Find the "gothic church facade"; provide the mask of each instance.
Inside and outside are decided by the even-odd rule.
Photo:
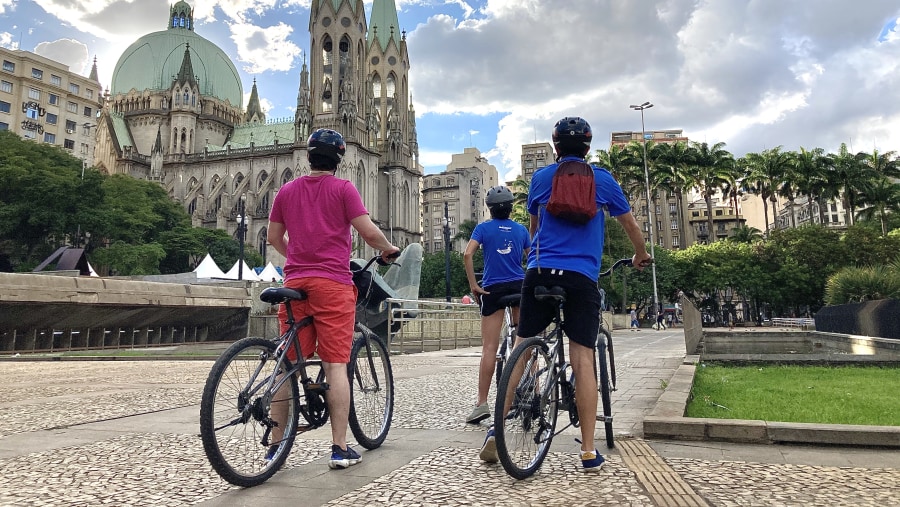
[[[224,229],[237,236],[239,220],[247,220],[246,241],[277,266],[284,260],[267,245],[267,218],[275,194],[284,183],[309,172],[305,142],[311,130],[327,127],[342,132],[349,146],[336,176],[354,181],[372,217],[399,247],[422,241],[420,210],[422,170],[419,165],[415,113],[409,97],[409,64],[405,32],[400,32],[394,0],[373,0],[371,20],[367,21],[362,0],[313,0],[309,21],[310,43],[309,62],[304,61],[300,74],[296,109],[294,119],[267,119],[261,108],[255,79],[246,109],[242,107],[243,87],[235,66],[221,49],[195,32],[192,7],[183,0],[171,6],[167,29],[140,37],[119,57],[98,123],[94,165],[107,174],[123,174],[160,183],[174,200],[184,205],[195,226]],[[354,238],[355,257],[369,254],[362,239]]]

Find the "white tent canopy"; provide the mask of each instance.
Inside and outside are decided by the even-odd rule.
[[[263,270],[258,276],[261,281],[283,281],[283,277],[270,261]]]
[[[209,253],[203,260],[194,271],[196,274],[197,278],[227,278],[226,274],[219,268]]]
[[[237,280],[239,267],[242,263],[242,271],[241,275],[243,280],[257,281],[261,280],[256,274],[245,262],[238,260],[232,267],[223,277],[232,280]]]

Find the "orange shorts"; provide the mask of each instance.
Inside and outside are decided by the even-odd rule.
[[[309,315],[313,315],[313,323],[299,331],[298,338],[303,355],[308,359],[317,353],[322,361],[332,363],[349,363],[355,320],[357,290],[354,285],[346,285],[329,279],[318,277],[290,279],[283,286],[293,289],[301,289],[307,293],[309,299],[292,302],[292,311],[296,322]],[[287,315],[285,307],[281,304],[278,315],[282,335],[287,329],[286,321]],[[296,361],[296,352],[294,347],[289,344],[288,357],[291,361]]]

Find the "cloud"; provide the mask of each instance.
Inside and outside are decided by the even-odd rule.
[[[268,27],[261,27],[244,23],[235,23],[230,25],[231,37],[237,47],[238,59],[248,64],[243,68],[247,73],[256,74],[267,71],[286,71],[291,70],[295,59],[301,54],[301,48],[287,39],[293,31],[292,27],[283,23]]]
[[[15,0],[0,0],[0,14],[4,14],[7,10],[11,11],[15,10]]]
[[[419,115],[500,114],[495,155],[490,159],[502,173],[517,172],[522,144],[533,142],[535,129],[541,134],[537,141],[548,140],[553,121],[566,115],[581,115],[593,125],[596,148],[606,148],[610,131],[641,129],[640,116],[627,106],[648,100],[657,105],[645,116],[647,129],[681,129],[693,140],[728,143],[725,147],[737,155],[778,145],[794,151],[801,146],[832,150],[849,138],[900,145],[900,132],[888,129],[900,122],[897,54],[900,50],[896,24],[900,10],[894,1],[878,0],[854,3],[851,16],[844,0],[821,0],[813,10],[803,0],[726,2],[661,0],[649,3],[580,0],[578,8],[562,9],[554,0],[487,0],[483,8],[462,19],[438,13],[417,26],[409,35],[411,88]]]
[[[34,52],[49,59],[54,60],[69,66],[69,70],[77,74],[86,75],[90,68],[90,63],[87,46],[79,41],[72,39],[61,39],[51,42],[44,42],[40,43],[34,48]]]
[[[17,41],[14,41],[15,36],[7,32],[0,32],[0,46],[7,49],[14,50],[18,49],[19,45]]]

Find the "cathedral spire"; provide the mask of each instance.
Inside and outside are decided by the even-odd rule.
[[[390,41],[393,40],[398,48],[401,42],[398,40],[399,24],[396,6],[394,0],[373,0],[369,26],[369,32],[367,36],[367,40],[369,48],[377,40],[382,51],[386,50]]]
[[[193,87],[198,85],[195,78],[192,65],[190,53],[190,45],[189,42],[186,46],[181,68],[177,76],[176,81],[181,84],[191,84]]]
[[[254,78],[253,84],[245,116],[245,121],[249,123],[265,123],[265,115],[262,110],[259,100],[256,82],[256,79]]]
[[[93,60],[93,64],[89,77],[89,79],[95,82],[99,83],[99,79],[97,67],[97,57],[95,56]]]

